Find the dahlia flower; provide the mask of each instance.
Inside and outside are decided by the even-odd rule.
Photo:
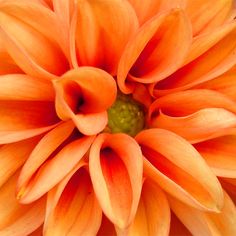
[[[168,236],[200,235],[205,236],[236,236],[236,30],[234,0],[145,0],[0,0],[0,215],[0,236],[44,235],[49,236],[113,236]]]

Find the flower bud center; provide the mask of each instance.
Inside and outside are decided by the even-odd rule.
[[[119,132],[125,133],[131,136],[134,136],[144,128],[145,122],[145,117],[142,105],[135,101],[131,96],[122,94],[118,94],[117,98],[115,102],[108,110],[108,127],[107,127],[111,133],[121,133]]]

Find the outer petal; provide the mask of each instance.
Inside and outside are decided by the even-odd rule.
[[[19,204],[15,198],[15,186],[18,173],[11,177],[7,183],[1,187],[0,192],[0,235],[9,236],[27,235],[35,230],[43,223],[45,211],[45,199],[41,199],[31,205],[24,206]]]
[[[156,96],[160,96],[172,92],[182,90],[192,87],[206,81],[208,81],[224,73],[234,66],[236,62],[236,43],[234,39],[236,32],[236,22],[232,22],[234,23],[227,24],[216,30],[212,33],[205,34],[196,39],[193,44],[189,54],[187,58],[188,63],[173,74],[164,80],[160,82],[155,84],[155,86],[151,88],[152,93]]]
[[[58,31],[53,30],[52,26],[55,25],[55,29],[58,29],[55,20],[50,16],[50,12],[47,8],[43,7],[38,4],[31,3],[31,4],[24,2],[19,4],[19,2],[13,1],[13,3],[0,4],[0,34],[4,44],[8,52],[20,68],[28,74],[38,77],[49,78],[54,78],[53,74],[60,75],[68,69],[68,64],[65,57],[55,40],[53,42],[52,35],[58,34]],[[39,24],[39,19],[46,19],[42,25]],[[52,32],[47,31],[48,27]]]
[[[139,236],[153,236],[151,235],[160,236],[169,236],[170,218],[170,212],[169,205],[164,193],[162,191],[157,185],[148,179],[146,179],[143,184],[141,197],[140,200],[138,210],[135,217],[134,221],[131,225],[129,229],[129,234],[127,235],[134,236],[132,235]]]
[[[116,75],[117,67],[121,54],[127,42],[133,34],[138,29],[138,21],[134,11],[128,2],[123,0],[101,1],[86,0],[84,1],[78,1],[78,19],[77,26],[76,43],[78,54],[78,59],[81,65],[87,65],[99,67],[107,71],[113,75]]]
[[[39,198],[53,187],[67,175],[76,165],[82,158],[88,150],[90,146],[93,141],[94,137],[84,137],[74,141],[69,144],[63,148],[60,152],[50,159],[45,162],[37,171],[29,180],[27,175],[27,178],[25,179],[22,177],[24,180],[18,184],[18,194],[17,196],[22,203],[28,203],[34,201]],[[26,171],[26,175],[28,174]]]
[[[124,134],[105,134],[105,133],[98,136],[91,147],[89,161],[89,166],[92,183],[96,194],[104,213],[118,228],[125,229],[130,224],[134,217],[137,209],[142,185],[142,157],[140,149],[136,142],[129,136]]]
[[[117,77],[119,88],[126,93],[130,92],[132,89],[129,84],[129,81],[136,81],[144,83],[149,83],[159,81],[173,73],[182,63],[191,43],[191,29],[188,20],[182,11],[178,9],[179,10],[173,10],[167,13],[156,16],[141,27],[133,39],[129,41],[123,53],[119,64]],[[129,79],[127,81],[127,85],[125,84],[127,75]]]
[[[213,0],[188,0],[187,3],[186,10],[191,20],[193,27],[193,34],[195,35],[209,31],[214,29],[223,24],[230,15],[232,10],[233,2],[232,0],[218,0],[217,2]]]
[[[108,74],[102,70],[90,67],[82,67],[76,70],[73,70],[67,73],[60,79],[54,82],[54,86],[56,91],[56,107],[57,113],[60,118],[64,120],[71,118],[74,122],[79,130],[85,134],[88,135],[96,134],[104,129],[107,123],[107,118],[106,109],[110,107],[113,103],[115,99],[116,95],[116,85],[114,79]]]
[[[230,136],[225,136],[214,139],[204,142],[195,145],[195,147],[200,153],[203,156],[207,163],[212,169],[214,173],[218,176],[230,178],[236,178],[236,148],[235,150],[236,142],[236,138],[235,134]]]
[[[164,190],[178,199],[188,204],[198,208],[213,211],[217,211],[222,207],[223,201],[223,195],[221,187],[217,179],[208,167],[203,158],[199,154],[187,141],[173,133],[166,130],[158,129],[150,129],[141,132],[136,136],[136,140],[140,144],[145,160],[144,170],[146,175],[150,177],[161,186]]]
[[[189,230],[193,235],[211,236],[212,235],[236,235],[236,209],[234,204],[227,194],[224,193],[225,200],[224,201],[224,205],[220,213],[206,213],[195,209],[183,204],[179,202],[173,198],[170,199],[170,204],[171,208],[182,222]]]
[[[80,166],[74,170],[60,183],[53,189],[49,192],[47,204],[55,206],[51,210],[47,219],[45,226],[44,235],[49,236],[53,235],[57,236],[64,235],[72,236],[77,235],[96,235],[102,220],[102,212],[93,191],[92,184],[88,172],[85,168]]]

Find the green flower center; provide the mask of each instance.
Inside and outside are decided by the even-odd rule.
[[[132,98],[130,95],[118,94],[117,98],[115,102],[112,106],[112,107],[108,109],[108,130],[112,133],[121,133],[119,132],[125,133],[131,136],[134,136],[140,131],[144,128],[145,122],[145,115],[143,110],[143,106]]]

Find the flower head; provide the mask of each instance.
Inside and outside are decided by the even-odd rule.
[[[236,34],[235,9],[232,0],[207,1],[197,0],[160,0],[156,1],[124,0],[65,0],[0,0],[0,163],[3,167],[0,171],[0,235],[72,235],[101,235],[125,235],[129,236],[144,235],[236,235],[236,209],[234,204],[236,199],[236,95]]]

